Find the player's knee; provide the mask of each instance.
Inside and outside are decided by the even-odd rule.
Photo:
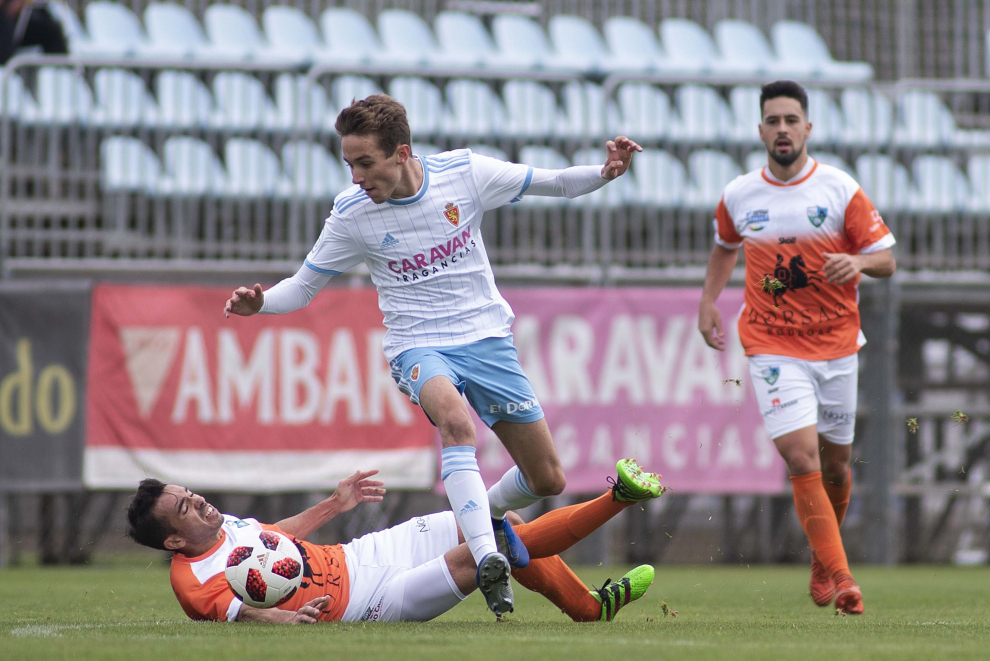
[[[530,487],[535,494],[542,497],[556,496],[562,493],[566,485],[566,478],[562,469],[558,468],[556,469],[547,471],[536,476],[532,479],[527,478]]]
[[[441,436],[443,447],[474,445],[476,440],[476,429],[469,415],[457,413],[447,417],[437,424]]]
[[[822,476],[824,481],[836,486],[840,486],[844,485],[848,478],[849,474],[849,462],[842,460],[830,460],[822,463]]]
[[[815,452],[811,452],[798,448],[794,448],[782,455],[787,465],[789,474],[792,475],[802,475],[820,470],[821,466],[818,456]]]

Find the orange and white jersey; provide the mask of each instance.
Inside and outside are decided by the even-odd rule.
[[[194,620],[236,621],[242,605],[241,600],[230,590],[224,574],[228,556],[237,545],[238,535],[248,531],[272,530],[285,534],[277,526],[259,523],[256,519],[241,519],[225,514],[221,539],[207,552],[197,557],[188,557],[177,553],[173,556],[170,572],[171,585],[185,613]],[[320,621],[336,621],[342,618],[349,601],[349,579],[342,545],[323,546],[293,539],[299,549],[304,561],[304,572],[302,584],[292,597],[277,608],[296,611],[307,602],[319,596],[328,595],[332,598],[329,608],[320,615]]]
[[[855,353],[864,343],[857,304],[859,276],[841,286],[827,282],[822,271],[826,253],[866,254],[893,247],[895,239],[858,183],[843,170],[808,159],[807,165],[789,183],[776,180],[766,167],[740,176],[727,185],[715,214],[716,242],[729,250],[744,247],[746,263],[745,305],[737,327],[746,355],[773,354],[814,361],[835,359]],[[769,275],[780,282],[780,288],[768,293],[759,282]]]

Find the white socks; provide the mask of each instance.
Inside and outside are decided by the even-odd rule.
[[[475,562],[479,563],[484,556],[497,550],[492,524],[488,497],[475,456],[475,448],[470,446],[454,446],[441,449],[441,478],[443,482],[457,522],[470,549]]]
[[[517,466],[512,466],[497,483],[488,490],[488,497],[492,519],[503,519],[507,511],[521,509],[540,501],[543,497],[536,495],[530,488],[521,472]]]

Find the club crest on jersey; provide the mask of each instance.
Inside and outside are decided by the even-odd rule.
[[[774,385],[777,381],[780,375],[780,371],[779,367],[773,366],[775,367],[769,367],[763,370],[761,376],[770,386]]]
[[[807,215],[809,220],[816,228],[821,226],[827,218],[828,210],[826,207],[816,206],[809,206],[807,209]]]
[[[448,202],[445,206],[443,214],[447,221],[451,223],[454,227],[457,227],[459,223],[459,208],[453,204]]]
[[[747,211],[744,222],[746,229],[757,232],[765,228],[769,221],[769,210],[765,209]]]

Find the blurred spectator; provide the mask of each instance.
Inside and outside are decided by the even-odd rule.
[[[20,48],[33,47],[40,47],[43,52],[53,54],[64,54],[68,52],[67,41],[61,25],[48,10],[47,3],[28,0],[0,0],[0,65],[5,64]]]

